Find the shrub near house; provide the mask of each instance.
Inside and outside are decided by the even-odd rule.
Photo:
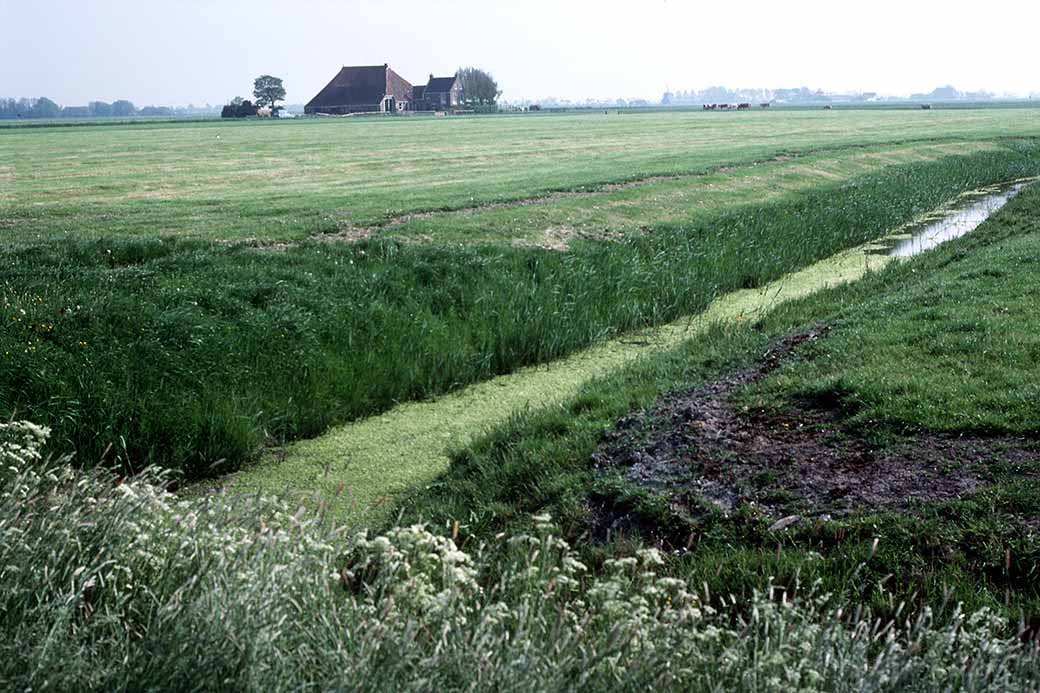
[[[221,118],[242,118],[256,116],[258,113],[258,108],[251,101],[236,98],[229,104],[224,106],[221,113]]]

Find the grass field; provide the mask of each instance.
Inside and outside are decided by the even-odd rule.
[[[197,688],[256,690],[342,689],[679,690],[1035,690],[1040,682],[1040,542],[1039,343],[1040,110],[574,113],[519,117],[159,123],[0,130],[0,634],[0,687],[43,690]],[[863,256],[862,248],[975,188],[1027,178],[1034,182],[975,232],[907,262]],[[348,537],[344,516],[368,531]]]
[[[757,285],[879,235],[973,187],[1040,172],[1034,135],[1035,112],[1024,109],[930,113],[814,113],[577,115],[429,120],[310,121],[291,123],[204,123],[0,130],[4,166],[0,222],[4,333],[0,334],[0,415],[22,414],[53,426],[55,450],[77,450],[84,464],[103,458],[128,470],[155,462],[191,477],[219,475],[254,458],[265,443],[317,435],[329,426],[565,355],[608,337],[698,312],[717,294]],[[360,243],[322,242],[367,237]]]
[[[734,113],[561,114],[532,117],[276,122],[264,123],[178,123],[38,130],[0,129],[0,227],[11,240],[124,235],[143,237],[186,235],[211,239],[297,239],[371,224],[413,211],[464,208],[491,201],[524,199],[548,192],[663,175],[687,174],[794,153],[853,146],[936,140],[954,142],[1040,135],[1038,111],[1026,109],[921,112],[889,111]]]

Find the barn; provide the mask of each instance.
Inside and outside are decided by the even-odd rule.
[[[305,107],[305,113],[335,115],[369,112],[395,112],[402,111],[409,107],[413,97],[413,86],[390,68],[388,64],[376,66],[364,66],[344,67]]]

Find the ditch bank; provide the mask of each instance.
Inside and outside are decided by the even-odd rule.
[[[234,492],[300,490],[325,507],[337,521],[366,525],[384,520],[398,495],[432,481],[448,468],[450,451],[466,445],[488,429],[504,423],[519,411],[560,406],[577,394],[585,382],[606,375],[649,355],[669,350],[716,324],[754,319],[786,301],[804,297],[822,289],[854,281],[904,256],[892,253],[902,241],[915,238],[940,220],[959,218],[987,200],[989,212],[969,228],[975,228],[1011,197],[1007,192],[1030,182],[1020,179],[1001,186],[965,193],[951,204],[881,240],[850,249],[756,289],[741,290],[716,298],[703,313],[606,342],[555,362],[524,369],[477,384],[433,400],[403,403],[382,414],[335,428],[324,435],[269,452],[258,464],[223,478],[220,485]],[[961,235],[970,229],[960,223]]]

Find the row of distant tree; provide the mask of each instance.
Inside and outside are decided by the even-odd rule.
[[[814,90],[804,87],[785,89],[731,89],[719,86],[698,90],[666,92],[661,99],[662,105],[698,105],[706,103],[747,102],[764,102],[771,101],[796,104],[801,103],[819,103],[837,101],[871,101],[878,100],[879,96],[876,92],[868,92],[844,94],[830,94],[818,89]],[[996,94],[984,91],[959,91],[950,85],[939,87],[928,93],[914,93],[909,98],[914,101],[984,101],[999,98]],[[892,100],[891,96],[884,100]]]
[[[830,97],[820,89],[812,90],[807,87],[770,89],[732,89],[721,86],[714,86],[699,90],[666,92],[661,101],[662,105],[698,105],[706,103],[747,102],[758,102],[775,101],[793,103],[829,102]],[[876,94],[866,93],[862,95],[864,101],[876,98]]]
[[[61,106],[48,97],[34,98],[0,98],[0,119],[21,118],[97,118],[141,116],[173,116],[209,112],[213,109],[197,109],[190,106],[186,109],[157,106],[149,106],[139,109],[129,100],[121,100],[110,103],[99,101],[90,102],[87,106]],[[237,97],[222,109],[222,117],[246,117],[256,115],[259,108],[267,108],[275,115],[281,107],[277,103],[285,99],[286,93],[282,79],[271,75],[261,75],[254,80],[254,102]],[[458,70],[468,102],[479,105],[494,105],[501,93],[497,83],[489,72],[470,67]]]
[[[85,106],[62,106],[45,96],[38,98],[0,98],[0,119],[27,118],[122,118],[136,116],[171,116],[204,113],[208,109],[191,107],[185,108],[174,108],[163,106],[148,106],[139,109],[129,100],[119,100],[111,103],[100,101],[94,101]]]

